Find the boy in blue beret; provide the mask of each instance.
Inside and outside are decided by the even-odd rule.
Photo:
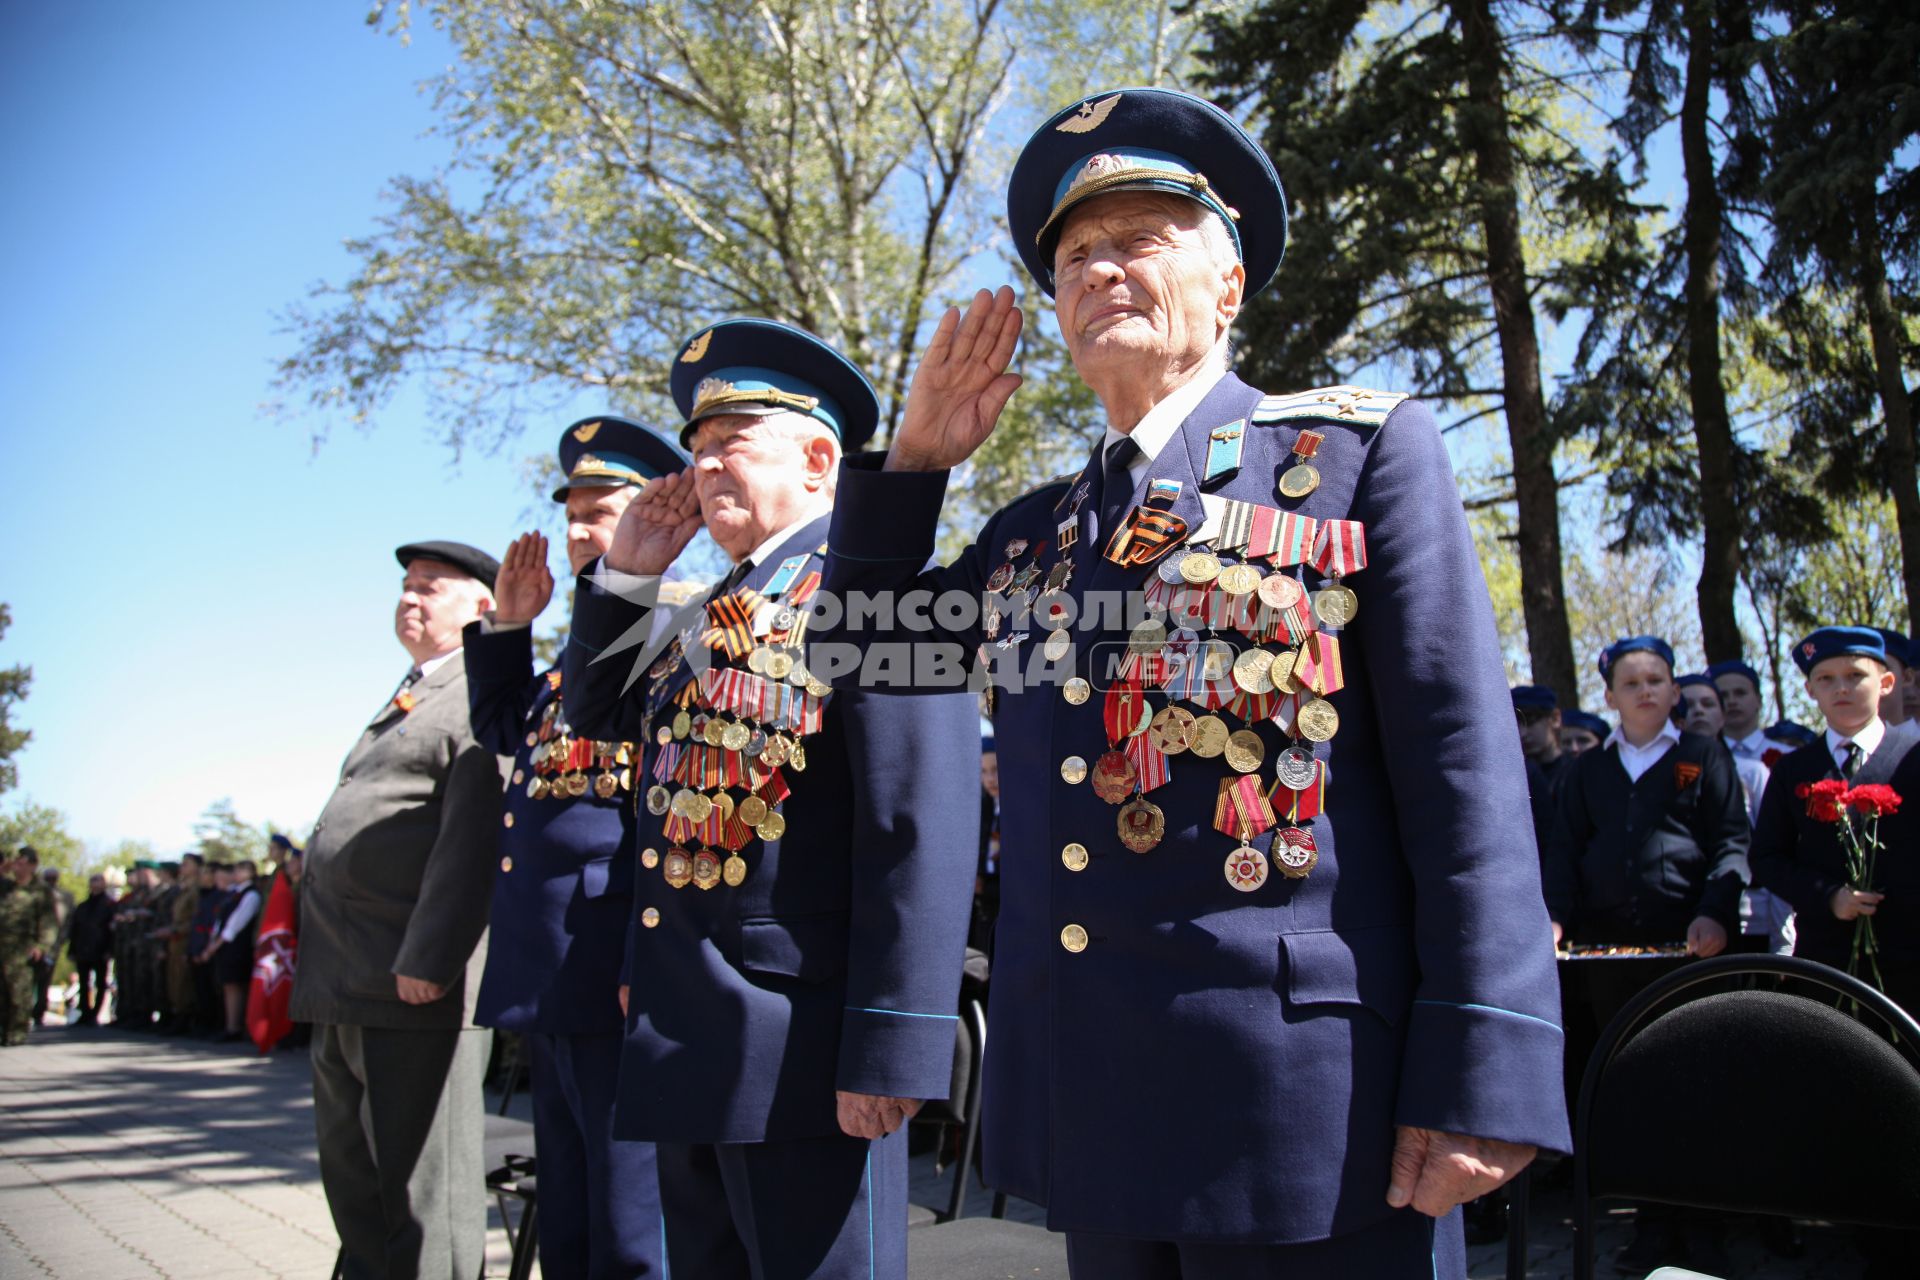
[[[1511,694],[1524,755],[1537,766],[1550,786],[1556,786],[1574,757],[1563,750],[1560,739],[1563,719],[1555,691],[1544,686],[1523,685],[1512,688]]]
[[[1570,756],[1576,756],[1599,747],[1611,730],[1611,726],[1600,716],[1580,709],[1563,709],[1560,739],[1562,751]]]

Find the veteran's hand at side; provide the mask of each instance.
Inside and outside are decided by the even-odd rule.
[[[839,1091],[837,1095],[838,1121],[842,1130],[851,1136],[868,1139],[876,1139],[892,1133],[917,1113],[923,1104],[921,1100]]]
[[[395,975],[398,996],[404,1003],[415,1005],[431,1003],[443,997],[447,990],[445,986],[427,980],[401,975]]]
[[[1398,1126],[1387,1202],[1395,1208],[1410,1206],[1431,1217],[1441,1217],[1455,1207],[1498,1188],[1524,1169],[1537,1155],[1536,1147],[1409,1126]]]

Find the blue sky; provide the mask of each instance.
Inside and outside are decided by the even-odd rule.
[[[366,28],[353,5],[124,5],[9,5],[0,10],[0,99],[10,125],[0,143],[8,198],[0,208],[6,306],[0,316],[0,594],[14,612],[0,664],[30,663],[35,681],[17,717],[35,736],[20,759],[20,786],[0,806],[28,797],[66,811],[74,834],[97,844],[144,837],[166,852],[189,846],[192,821],[212,800],[232,796],[243,819],[305,829],[323,804],[345,750],[408,666],[390,628],[400,575],[391,549],[415,538],[452,537],[500,552],[529,506],[515,454],[453,461],[413,394],[384,411],[374,432],[337,431],[316,453],[305,424],[264,417],[273,362],[290,348],[272,318],[316,280],[347,274],[341,240],[371,228],[386,178],[435,167],[430,104],[414,85],[445,66],[447,46],[426,29],[408,46]]]

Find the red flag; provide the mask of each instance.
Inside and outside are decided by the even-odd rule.
[[[297,953],[294,900],[284,872],[277,874],[257,932],[246,1018],[249,1035],[263,1055],[292,1030],[290,1003]]]

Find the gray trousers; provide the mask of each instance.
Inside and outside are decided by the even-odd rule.
[[[485,1254],[486,1209],[482,1081],[492,1034],[490,1030],[404,1030],[330,1024],[315,1026],[311,1046],[316,1136],[323,1185],[342,1246],[344,1280],[473,1280],[482,1273]]]

